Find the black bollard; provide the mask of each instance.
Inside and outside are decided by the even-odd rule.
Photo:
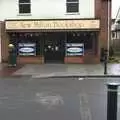
[[[107,73],[107,50],[104,50],[104,75],[108,74]]]
[[[105,56],[104,67],[104,75],[108,74],[107,73],[107,58]]]
[[[107,120],[117,120],[117,95],[118,85],[114,85],[108,84],[107,88],[108,86],[107,100]]]

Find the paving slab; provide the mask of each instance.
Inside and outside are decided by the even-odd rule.
[[[104,65],[102,64],[44,64],[40,65],[36,64],[26,64],[25,66],[13,73],[13,75],[30,75],[34,77],[44,77],[65,76],[97,76],[104,75]],[[108,75],[119,75],[120,77],[120,64],[108,64]]]

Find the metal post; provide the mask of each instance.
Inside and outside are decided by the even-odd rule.
[[[104,62],[104,75],[108,74],[107,73],[107,62]]]
[[[109,85],[111,84],[107,85],[108,89],[107,98],[107,120],[117,120],[117,95],[118,85]]]
[[[104,75],[108,74],[107,73],[107,60],[108,56],[106,55],[108,55],[107,52],[108,54],[107,50],[104,50]]]

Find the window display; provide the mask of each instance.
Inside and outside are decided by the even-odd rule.
[[[80,43],[67,43],[66,46],[66,56],[79,56],[84,55],[84,44],[82,43],[78,44]]]
[[[20,56],[35,56],[36,54],[36,44],[34,43],[19,43],[18,46],[18,51]]]

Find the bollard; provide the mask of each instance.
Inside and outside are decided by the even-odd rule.
[[[104,75],[108,74],[107,73],[107,50],[104,50]]]
[[[108,74],[107,73],[107,59],[105,55],[104,67],[104,75]]]
[[[8,62],[8,66],[11,67],[15,67],[16,65],[16,55],[15,46],[12,44],[10,44],[8,45],[9,49],[9,55],[8,59],[9,57]]]
[[[108,84],[107,87],[108,87],[107,98],[107,120],[117,120],[117,94],[118,86],[120,85],[116,84]]]

